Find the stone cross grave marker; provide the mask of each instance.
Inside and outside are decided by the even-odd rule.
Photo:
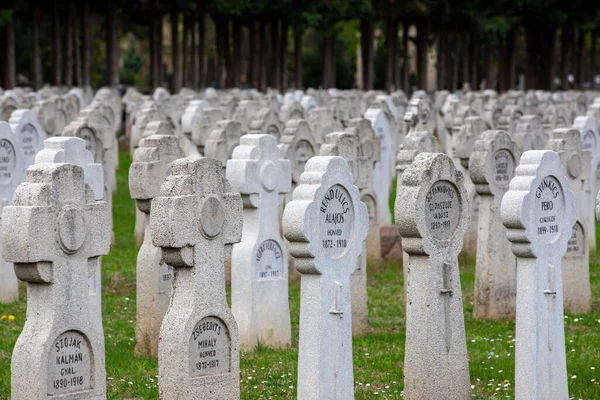
[[[348,132],[336,132],[328,134],[326,138],[326,143],[321,146],[320,152],[320,156],[336,156],[343,157],[348,164],[354,180],[354,184],[359,190],[362,198],[362,191],[367,189],[368,184],[366,179],[369,175],[365,173],[369,162],[365,157],[360,156],[360,144],[357,132],[355,130]],[[364,248],[360,254],[356,268],[350,277],[350,285],[352,305],[352,331],[355,336],[364,333],[368,328],[368,312],[367,305],[368,301],[367,288],[366,253],[367,249],[365,240]],[[375,211],[373,202],[365,205],[369,214],[369,232],[371,226],[372,216]]]
[[[409,255],[406,291],[406,340],[404,365],[405,385],[404,392],[407,399],[470,399],[471,393],[461,290],[457,256],[461,249],[463,240],[470,218],[470,206],[462,173],[458,171],[450,157],[441,153],[420,153],[415,159],[412,165],[404,171],[398,186],[395,208],[396,223],[402,238],[403,248]]]
[[[498,129],[506,132],[510,135],[514,134],[518,123],[520,119],[524,114],[524,113],[521,107],[517,105],[506,105],[503,110],[498,123]]]
[[[576,314],[589,313],[592,307],[592,299],[589,268],[588,222],[589,214],[586,208],[588,204],[585,189],[590,178],[591,161],[592,157],[589,151],[585,150],[580,131],[576,129],[561,128],[552,131],[548,145],[548,150],[553,150],[558,154],[576,201],[576,219],[566,252],[563,257],[562,264],[562,274],[564,307],[566,311]]]
[[[360,200],[359,190],[354,184],[348,163],[340,157],[319,157],[308,160],[299,186],[295,189],[292,202],[287,204],[283,218],[284,235],[290,241],[290,252],[295,258],[295,266],[302,275],[298,367],[298,398],[306,400],[352,400],[354,396],[352,349],[352,322],[350,276],[356,269],[358,257],[363,250],[363,245],[368,229],[368,215],[366,207]]]
[[[225,119],[223,112],[217,108],[204,108],[200,117],[196,120],[196,124],[192,128],[191,138],[193,142],[197,147],[200,153],[204,154],[205,143],[209,138],[211,132],[217,128],[217,122]]]
[[[37,152],[41,150],[44,146],[44,141],[46,138],[46,134],[41,127],[36,116],[31,110],[24,109],[20,109],[13,112],[9,121],[9,123],[16,137],[20,140],[21,146],[25,159],[26,167],[34,163]]]
[[[156,121],[149,124],[146,130],[149,135],[142,139],[134,154],[133,162],[130,167],[129,174],[129,185],[132,198],[136,200],[137,209],[143,214],[145,230],[143,241],[138,254],[136,269],[136,346],[135,350],[137,354],[156,357],[158,353],[160,328],[165,314],[168,308],[171,295],[173,276],[173,268],[165,262],[162,256],[161,249],[153,245],[149,222],[152,200],[159,195],[161,185],[169,173],[170,165],[175,160],[185,156],[180,146],[178,137],[165,130],[161,129],[162,122]]]
[[[378,208],[377,212],[379,225],[384,226],[391,224],[391,214],[389,208],[389,194],[395,162],[395,148],[392,140],[389,123],[383,111],[378,108],[369,108],[365,114],[365,118],[371,122],[372,129],[379,140],[380,146],[380,161],[376,162],[373,171],[373,188],[376,194],[378,201]]]
[[[312,110],[308,116],[307,120],[310,126],[316,143],[318,148],[325,142],[325,138],[327,134],[334,132],[334,122],[332,114],[330,109],[325,107],[319,107]]]
[[[369,214],[369,232],[365,243],[366,251],[360,256],[364,259],[365,270],[366,272],[366,262],[376,264],[381,261],[380,219],[378,213],[381,208],[379,205],[380,201],[374,187],[374,183],[373,173],[375,165],[381,161],[381,142],[380,138],[376,136],[369,120],[364,118],[354,118],[348,121],[348,125],[346,131],[352,133],[358,137],[358,147],[359,173],[365,185],[361,191],[361,200],[367,207]]]
[[[259,110],[254,116],[251,121],[249,125],[249,133],[256,133],[269,134],[275,136],[279,140],[281,135],[283,131],[283,125],[280,120],[278,113],[270,107],[266,107]]]
[[[236,399],[240,397],[239,336],[236,322],[226,300],[224,263],[228,252],[225,247],[240,241],[243,221],[241,195],[233,192],[226,179],[220,161],[208,158],[185,158],[174,161],[171,166],[171,173],[162,185],[160,195],[152,201],[150,213],[150,227],[154,246],[161,247],[164,260],[174,268],[173,287],[170,304],[161,326],[159,348],[159,386],[161,399],[186,399],[209,400]]]
[[[478,196],[468,171],[469,159],[472,155],[475,142],[487,128],[486,122],[480,117],[466,117],[460,127],[455,126],[454,132],[452,136],[452,155],[456,168],[463,174],[464,178],[465,187],[469,196],[472,209],[470,224],[465,237],[464,250],[467,254],[475,255],[477,247],[477,240],[479,201]]]
[[[84,140],[76,137],[53,137],[45,140],[43,149],[37,153],[34,160],[36,164],[45,163],[66,163],[80,166],[84,171],[84,180],[93,192],[94,200],[99,201],[104,200],[104,179],[102,165],[94,162],[93,156],[90,151],[85,149],[86,144]],[[102,331],[101,278],[101,257],[97,257],[90,260],[88,272],[88,285],[90,313],[99,330]]]
[[[211,132],[208,139],[205,144],[204,152],[204,156],[219,160],[224,167],[232,155],[235,148],[239,145],[242,134],[241,124],[239,122],[231,120],[222,120],[217,122],[216,129]]]
[[[547,132],[545,132],[541,119],[538,115],[524,115],[519,119],[514,132],[511,136],[517,146],[516,149],[521,154],[526,151],[531,150],[541,150],[545,149],[549,136]]]
[[[573,124],[573,128],[580,131],[583,144],[583,150],[591,152],[591,161],[590,178],[585,180],[584,195],[582,200],[584,204],[585,216],[587,224],[587,234],[590,253],[595,253],[596,247],[595,220],[594,212],[595,208],[596,178],[595,178],[600,170],[600,135],[598,131],[597,123],[595,119],[589,116],[578,116]]]
[[[241,123],[242,134],[247,134],[250,129],[250,123],[253,117],[258,111],[258,107],[257,103],[253,100],[241,100],[238,105],[232,119]]]
[[[510,242],[505,240],[506,232],[501,222],[500,211],[501,200],[514,174],[519,154],[515,150],[516,145],[505,131],[489,130],[483,133],[475,143],[473,152],[469,161],[469,172],[479,198],[479,205],[475,285],[473,315],[477,318],[492,319],[514,318],[516,309],[516,260],[510,249]]]
[[[293,101],[286,104],[281,107],[280,112],[281,120],[285,125],[289,120],[298,119],[305,119],[305,111],[303,106],[297,101]]]
[[[280,234],[279,217],[279,209],[285,193],[291,191],[291,170],[290,161],[284,159],[274,136],[262,134],[250,134],[242,137],[240,144],[234,151],[232,159],[227,162],[226,176],[234,191],[240,193],[244,201],[244,225],[241,242],[233,246],[231,265],[232,270],[231,293],[232,312],[238,324],[242,348],[251,350],[260,343],[265,346],[279,348],[291,345],[291,327],[288,297],[288,260],[287,251]]]
[[[294,187],[299,183],[301,174],[304,172],[305,165],[308,160],[317,154],[318,149],[310,126],[306,120],[302,119],[292,119],[287,122],[281,138],[281,150],[284,158],[290,161],[291,168],[291,177]]]
[[[58,396],[75,399],[106,399],[106,382],[103,332],[95,317],[89,314],[91,309],[88,282],[90,267],[96,268],[98,257],[108,254],[110,243],[110,228],[108,206],[105,202],[95,200],[93,190],[85,184],[83,168],[72,164],[41,163],[30,166],[26,181],[15,194],[14,205],[4,207],[2,234],[5,259],[14,263],[17,276],[28,284],[27,320],[13,352],[11,361],[12,395],[14,399],[46,399]]]
[[[25,177],[25,173],[26,167],[25,158],[21,149],[21,144],[8,123],[1,121],[0,124],[0,212],[3,207],[12,204],[13,196],[15,190]],[[12,263],[6,261],[4,257],[0,257],[0,303],[9,303],[18,300],[18,281]],[[4,224],[0,219],[0,226]],[[0,241],[0,246],[4,245]]]
[[[185,109],[181,118],[181,130],[188,138],[192,139],[192,131],[195,126],[202,115],[202,110],[210,106],[206,100],[192,100]]]
[[[427,131],[422,124],[420,130],[414,129],[410,129],[403,142],[399,147],[396,160],[397,182],[397,189],[400,184],[403,173],[414,161],[417,155],[424,152],[433,153],[441,153],[442,150],[436,137]],[[409,263],[408,258],[408,253],[402,248],[402,260],[404,283],[404,297],[406,300],[406,288],[408,267]]]
[[[569,183],[557,154],[552,151],[531,150],[523,153],[507,192],[502,199],[501,208],[502,221],[507,230],[507,237],[517,258],[517,293],[515,367],[515,399],[568,399],[564,330],[561,261],[567,249],[576,219],[575,197],[569,187]]]
[[[142,139],[151,135],[175,135],[171,126],[166,120],[153,120],[144,125],[144,130],[140,135],[140,141],[136,147],[136,151]],[[148,216],[136,206],[134,234],[138,248],[142,246],[148,222]],[[195,150],[196,146],[190,146]],[[180,146],[182,144],[180,136]]]

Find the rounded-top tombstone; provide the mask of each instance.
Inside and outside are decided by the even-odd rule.
[[[21,146],[28,166],[34,162],[36,153],[44,147],[43,143],[46,138],[46,134],[41,127],[35,114],[31,111],[27,109],[20,109],[13,112],[9,122],[14,133],[19,140],[20,138]]]
[[[508,192],[504,195],[501,205],[501,215],[513,252],[517,257],[517,294],[518,298],[516,316],[515,380],[516,398],[533,399],[568,398],[564,331],[561,261],[566,251],[576,219],[575,199],[557,153],[552,151],[530,150],[522,155],[514,177],[510,182]]]
[[[317,147],[310,126],[306,120],[302,119],[292,119],[287,122],[281,138],[281,144],[283,157],[291,161],[292,173],[292,181],[297,184],[300,180],[300,177],[304,170],[305,165],[308,160],[317,154]]]
[[[415,159],[412,165],[403,172],[397,192],[395,207],[396,222],[402,241],[403,248],[409,255],[406,301],[406,348],[404,365],[406,398],[439,399],[465,399],[471,396],[463,312],[457,256],[461,249],[470,218],[470,201],[464,186],[464,176],[456,168],[450,157],[441,153],[421,153]]]
[[[309,400],[330,399],[351,399],[355,396],[352,366],[352,333],[350,285],[350,276],[357,267],[357,259],[363,250],[363,243],[367,235],[369,223],[366,206],[360,200],[359,190],[353,183],[353,177],[346,161],[340,157],[319,156],[311,158],[307,163],[299,185],[294,191],[292,201],[286,205],[283,217],[283,232],[290,244],[290,252],[295,258],[295,266],[302,275],[298,374],[298,398]]]

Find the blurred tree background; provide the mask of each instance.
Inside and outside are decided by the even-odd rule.
[[[0,5],[1,83],[4,89],[26,84],[37,89],[46,83],[57,85],[133,85],[146,92],[163,85],[175,93],[182,87],[243,87],[288,89],[306,87],[378,89],[458,89],[467,83],[473,88],[511,89],[517,87],[520,76],[525,76],[526,88],[545,89],[588,88],[598,73],[598,38],[600,34],[600,4],[582,0],[563,1],[553,0],[241,0],[107,0],[103,2],[84,0],[49,2],[38,0],[11,0]]]

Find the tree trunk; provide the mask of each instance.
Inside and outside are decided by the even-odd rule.
[[[77,15],[74,1],[73,3],[74,13],[75,15],[73,29],[73,35],[74,57],[74,70],[75,86],[83,86],[82,68],[81,57],[80,20]]]
[[[5,89],[13,89],[16,85],[16,67],[15,44],[15,34],[14,15],[11,15],[5,25],[5,50],[4,81]]]
[[[518,32],[518,28],[514,27],[506,34],[506,43],[505,58],[503,75],[504,83],[504,90],[510,90],[515,88],[516,82],[516,58],[517,48]]]
[[[271,21],[270,25],[271,39],[271,48],[270,55],[271,55],[269,64],[273,66],[272,73],[268,75],[271,77],[271,86],[277,89],[281,89],[281,84],[280,80],[281,74],[281,69],[279,53],[280,51],[280,39],[279,26],[280,20],[276,19]]]
[[[335,44],[336,34],[337,33],[333,32],[324,38],[323,43],[323,85],[324,89],[332,88],[336,87],[335,61]]]
[[[91,28],[89,21],[89,5],[88,0],[83,0],[82,22],[80,25],[81,29],[82,41],[82,84],[87,87],[91,86],[90,71],[90,57],[91,45],[89,32]]]
[[[180,82],[179,59],[179,45],[178,24],[179,14],[177,9],[173,8],[170,13],[171,41],[172,68],[171,91],[172,94],[176,94],[180,89]]]
[[[386,63],[385,88],[390,92],[394,90],[396,78],[398,35],[398,21],[396,17],[388,17],[386,23]]]
[[[598,31],[592,31],[592,38],[590,54],[590,70],[592,86],[592,90],[594,90],[596,86],[595,85],[595,81],[597,66],[597,47]]]
[[[250,54],[248,78],[249,87],[258,88],[259,72],[259,66],[258,62],[260,55],[258,49],[258,35],[256,27],[256,22],[251,19],[248,24]]]
[[[363,71],[363,90],[373,90],[374,74],[374,50],[373,46],[374,32],[374,21],[370,19],[361,19],[360,23],[361,35],[361,52]]]
[[[576,77],[575,81],[577,86],[581,91],[583,88],[583,84],[585,80],[585,44],[585,37],[587,33],[586,31],[580,28],[578,29],[577,48],[577,55],[576,62],[577,60]]]
[[[417,29],[417,53],[418,75],[419,88],[422,90],[427,90],[428,76],[427,78],[428,66],[428,45],[427,41],[428,35],[428,18],[424,18],[419,21]]]
[[[191,18],[184,13],[183,22],[182,52],[182,75],[181,80],[183,87],[191,87],[189,72],[188,50],[189,44],[190,26]]]
[[[402,86],[407,95],[409,94],[410,90],[409,76],[410,70],[410,63],[408,47],[409,39],[409,29],[410,25],[406,16],[403,22],[403,39],[402,37],[403,45],[403,55],[402,78]]]
[[[288,86],[288,65],[287,60],[288,38],[288,33],[289,25],[286,19],[282,19],[281,23],[280,44],[280,50],[279,52],[280,58],[279,62],[280,66],[280,78],[281,88],[282,92],[287,90]]]
[[[35,90],[39,90],[42,85],[42,70],[41,53],[39,43],[39,38],[41,22],[41,12],[40,8],[36,6],[33,10],[32,42],[32,56],[31,60],[32,80],[32,85]]]
[[[441,28],[440,35],[437,42],[437,62],[436,66],[437,82],[437,90],[444,90],[446,87],[446,60],[447,55],[446,52],[447,43],[445,38],[447,35],[447,31],[444,20],[444,17],[442,17],[442,23]]]
[[[394,48],[392,61],[393,65],[393,75],[394,89],[396,90],[400,88],[401,84],[401,79],[399,61],[400,56],[399,55],[399,45],[398,32],[400,20],[396,16],[394,24],[395,26],[394,35],[395,33],[394,40]]]
[[[63,68],[62,64],[63,58],[62,50],[61,29],[60,13],[59,6],[55,3],[53,7],[53,67],[54,85],[58,86],[62,86],[62,74]]]
[[[451,69],[452,73],[451,90],[454,91],[458,89],[459,84],[458,80],[459,72],[459,61],[458,40],[459,36],[457,32],[452,35],[453,40],[452,43],[452,51],[450,59]]]
[[[106,54],[107,86],[114,87],[118,84],[118,39],[116,21],[116,11],[112,0],[108,0],[108,6],[109,10],[106,17]]]
[[[198,73],[196,60],[197,58],[196,50],[197,46],[196,39],[196,22],[192,15],[190,18],[190,32],[191,36],[190,49],[190,66],[189,70],[190,80],[191,85],[194,89],[198,87]]]
[[[65,44],[65,61],[66,63],[64,71],[64,84],[68,87],[74,86],[73,85],[74,53],[73,44],[73,40],[74,34],[73,29],[75,17],[75,5],[73,0],[71,0],[68,5],[67,23],[66,27]]]
[[[535,21],[528,21],[524,24],[525,30],[528,65],[528,89],[550,90],[552,77],[551,77],[549,65],[551,65],[552,59],[554,52],[556,29],[554,26],[540,24]]]
[[[229,18],[225,17],[223,20],[223,37],[224,55],[225,67],[226,87],[233,87],[233,74],[230,43]]]
[[[198,87],[202,88],[206,87],[205,66],[205,15],[203,7],[203,0],[199,0],[198,3],[199,12],[198,19],[198,79],[197,83]]]
[[[561,65],[560,72],[561,86],[562,90],[567,90],[569,86],[568,79],[570,68],[571,51],[572,35],[572,27],[570,24],[566,24],[561,27]]]
[[[302,81],[302,53],[303,49],[302,32],[298,28],[294,30],[294,40],[295,62],[295,87],[300,90],[303,86]]]
[[[479,52],[479,39],[476,33],[471,36],[470,58],[470,62],[471,90],[478,90],[479,88],[478,70]]]
[[[242,63],[242,24],[238,17],[232,20],[232,35],[233,49],[232,72],[232,81],[233,87],[240,87],[240,80],[242,69],[241,67]]]
[[[158,81],[159,69],[158,65],[157,34],[157,28],[156,17],[153,12],[152,14],[148,28],[149,34],[150,62],[150,88],[152,92],[159,85]]]
[[[496,87],[494,73],[494,54],[495,50],[493,45],[490,43],[486,46],[487,48],[485,57],[486,81],[486,89],[495,89]]]
[[[163,58],[164,47],[163,42],[163,16],[161,13],[157,18],[157,36],[156,40],[157,52],[158,76],[158,86],[162,87],[165,82],[165,64]]]
[[[265,19],[261,19],[259,26],[259,38],[260,38],[258,51],[259,57],[259,62],[258,66],[260,71],[259,90],[264,92],[268,86],[267,79],[267,65],[269,62],[269,58],[268,53],[269,49],[268,42],[268,25]]]
[[[469,76],[469,48],[470,48],[469,44],[470,35],[469,33],[465,33],[461,42],[461,49],[462,71],[462,83],[461,81],[462,86],[470,81]]]

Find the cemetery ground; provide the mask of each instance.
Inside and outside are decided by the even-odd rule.
[[[135,318],[135,274],[137,251],[133,231],[135,215],[135,202],[129,196],[127,180],[131,158],[128,153],[121,153],[118,175],[118,193],[113,199],[115,243],[109,255],[103,259],[103,316],[106,352],[107,392],[109,399],[158,399],[158,365],[156,359],[134,356]],[[355,393],[357,399],[400,399],[403,388],[404,334],[404,309],[402,297],[402,272],[398,263],[390,263],[386,266],[368,267],[368,282],[370,334],[353,339]],[[514,321],[497,322],[472,318],[474,277],[474,260],[460,258],[460,265],[467,343],[473,399],[514,398]],[[590,271],[595,310],[589,315],[565,315],[565,333],[570,397],[577,399],[600,399],[600,256],[593,254],[590,259]],[[290,283],[290,300],[293,346],[289,349],[276,351],[260,347],[253,352],[241,353],[241,399],[296,399],[297,350],[300,292],[299,280]],[[0,399],[8,399],[10,391],[10,361],[12,350],[25,321],[26,286],[21,282],[20,290],[21,302],[0,306]]]

